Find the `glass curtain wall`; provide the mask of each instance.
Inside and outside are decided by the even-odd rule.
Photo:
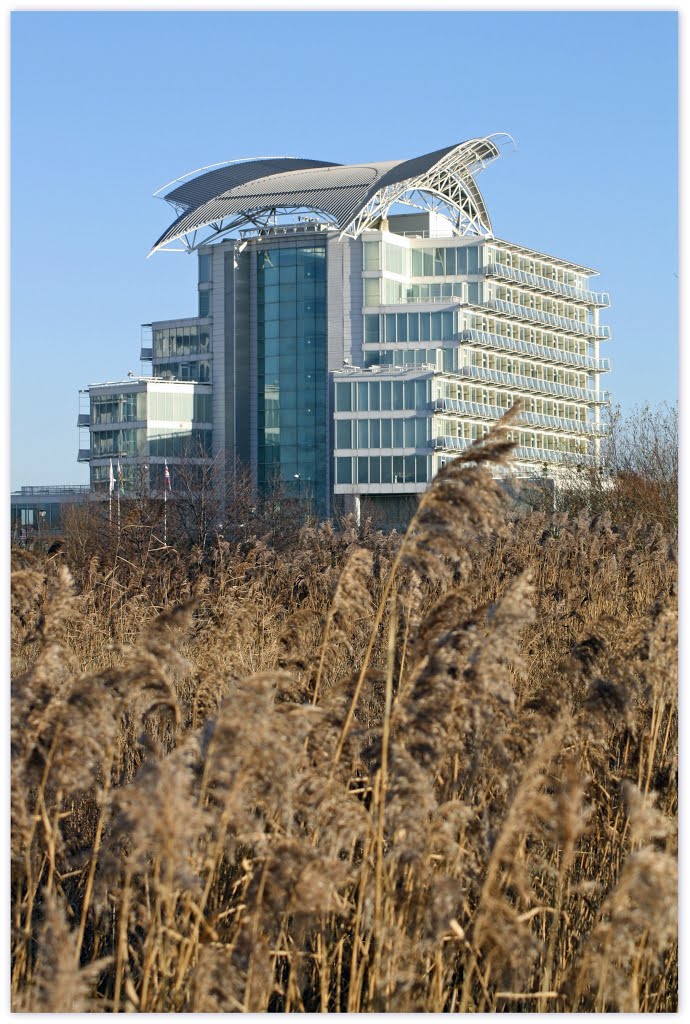
[[[326,467],[328,463],[326,282],[326,249],[322,246],[267,249],[257,253],[258,455],[258,484],[263,488],[278,484],[294,497],[311,502],[316,514],[327,515]]]

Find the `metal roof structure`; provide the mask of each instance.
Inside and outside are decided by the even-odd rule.
[[[266,157],[230,162],[184,176],[158,190],[158,195],[171,185],[177,186],[163,196],[179,215],[154,245],[149,255],[156,251],[191,251],[241,228],[254,227],[258,230],[301,217],[324,223],[343,234],[355,237],[378,222],[397,203],[437,213],[449,220],[456,234],[491,235],[490,217],[474,177],[500,154],[500,146],[513,140],[507,135],[494,135],[479,139],[473,139],[407,160],[348,165],[290,157]],[[174,242],[182,242],[184,249],[172,248]]]

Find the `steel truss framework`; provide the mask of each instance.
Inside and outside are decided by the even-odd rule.
[[[221,191],[209,200],[207,192],[202,203],[189,202],[185,195],[186,186],[175,189],[165,197],[178,214],[178,218],[155,244],[151,251],[191,251],[246,228],[262,232],[281,225],[316,223],[338,231],[341,236],[358,237],[362,232],[375,226],[398,204],[434,213],[448,221],[455,235],[492,235],[490,216],[474,177],[500,155],[501,147],[514,142],[510,136],[501,134],[464,142],[433,154],[400,162],[350,167],[303,161],[300,168],[267,175],[260,173],[254,181],[248,174],[241,186]],[[222,165],[229,173],[237,170],[237,161]],[[292,158],[271,158],[283,165],[293,162]],[[222,183],[223,169],[213,172]],[[271,194],[272,177],[275,181],[276,191]]]

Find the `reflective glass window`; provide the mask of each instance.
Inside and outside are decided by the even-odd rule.
[[[404,408],[403,389],[403,381],[393,381],[393,410],[401,410]]]
[[[376,306],[380,304],[380,293],[379,278],[366,278],[364,281],[364,306]]]
[[[358,448],[369,448],[369,420],[358,420]]]
[[[380,421],[376,419],[370,421],[370,432],[369,443],[371,448],[380,448]]]
[[[198,279],[199,283],[211,281],[211,258],[210,254],[199,254],[198,261]]]
[[[390,410],[392,407],[392,381],[381,381],[381,410]]]
[[[401,419],[393,419],[392,424],[393,429],[392,444],[392,448],[402,448],[404,443],[404,421]]]
[[[361,411],[368,411],[368,384],[365,380],[364,382],[357,382],[357,409]]]
[[[351,390],[351,386],[349,382],[346,383],[336,383],[335,389],[336,391],[336,411],[352,411]]]
[[[336,420],[336,448],[352,449],[352,420]]]
[[[381,427],[381,448],[392,448],[392,423],[391,419],[383,419],[380,421]]]
[[[380,319],[378,314],[366,314],[364,318],[364,338],[365,342],[378,343],[380,339]]]
[[[392,483],[392,461],[391,456],[382,456],[380,465],[381,471],[381,483]]]
[[[357,483],[368,483],[369,481],[368,475],[369,463],[368,457],[357,457]]]
[[[337,457],[335,461],[336,463],[336,482],[340,484],[352,484],[352,461],[351,457]]]
[[[380,247],[378,241],[364,241],[364,270],[380,270]]]

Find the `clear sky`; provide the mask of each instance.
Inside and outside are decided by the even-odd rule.
[[[518,150],[494,162],[479,178],[497,236],[599,269],[593,287],[611,292],[612,307],[601,314],[614,333],[603,349],[615,366],[605,382],[625,412],[637,404],[677,400],[677,15],[671,12],[458,12],[15,13],[12,17],[11,116],[11,417],[11,485],[87,482],[87,467],[76,464],[78,388],[139,371],[140,323],[196,314],[196,258],[181,254],[145,255],[174,215],[152,192],[180,174],[223,160],[269,154],[303,156],[345,163],[406,158],[499,130],[513,135]]]

